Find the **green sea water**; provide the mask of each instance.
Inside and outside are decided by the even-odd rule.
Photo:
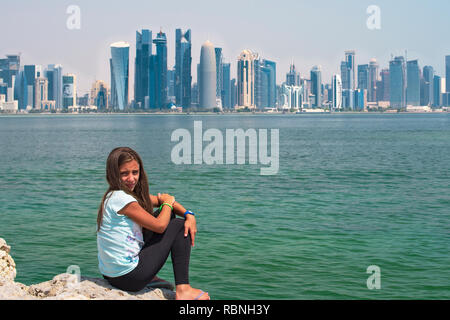
[[[165,192],[175,195],[177,201],[196,212],[199,232],[191,256],[190,276],[192,285],[208,291],[212,299],[450,299],[450,114],[304,114],[294,115],[40,115],[0,117],[0,235],[12,248],[11,254],[17,265],[17,281],[27,285],[48,280],[71,265],[78,265],[85,276],[100,276],[97,266],[96,229],[97,207],[106,188],[105,163],[108,153],[116,146],[130,146],[141,154],[149,179],[151,193]],[[194,121],[202,121],[203,129],[216,128],[225,134],[225,129],[279,129],[279,169],[276,175],[259,175],[263,164],[177,165],[171,161],[171,151],[176,143],[171,141],[171,132],[182,127],[193,132]],[[369,290],[367,268],[374,265],[380,268],[380,289]],[[173,281],[170,261],[158,275]]]

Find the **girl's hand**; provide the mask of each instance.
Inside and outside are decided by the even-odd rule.
[[[186,218],[184,226],[185,228],[184,235],[186,238],[189,233],[191,237],[191,244],[193,248],[194,246],[195,236],[197,232],[196,221],[194,216],[192,215],[186,215]]]
[[[162,194],[158,193],[158,199],[160,204],[164,203],[164,202],[169,204],[173,206],[173,205],[175,201],[175,197],[172,196],[168,194]]]

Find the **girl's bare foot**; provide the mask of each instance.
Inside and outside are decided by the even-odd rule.
[[[184,284],[182,285],[177,285],[176,288],[176,300],[210,300],[208,293],[203,291],[199,289],[193,288],[189,285],[188,284]]]

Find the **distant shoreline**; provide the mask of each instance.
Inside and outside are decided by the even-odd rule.
[[[36,113],[0,113],[0,117],[17,116],[72,116],[95,115],[101,116],[122,115],[153,115],[157,116],[166,115],[172,116],[183,115],[205,115],[228,116],[237,116],[276,115],[282,116],[289,115],[303,116],[306,115],[338,115],[357,114],[361,115],[380,114],[448,114],[450,111],[419,112],[411,112],[403,111],[397,112],[393,111],[389,112],[383,111],[358,112],[352,111],[345,111],[343,112],[304,112],[300,113],[292,112],[230,112],[223,113],[211,112],[114,112],[108,113],[86,112],[80,113],[76,112],[68,113],[52,113],[48,112]]]

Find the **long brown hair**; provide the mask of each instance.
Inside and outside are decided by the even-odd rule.
[[[97,221],[97,231],[99,231],[102,222],[104,206],[110,192],[118,190],[122,190],[136,198],[141,207],[142,207],[148,212],[152,214],[153,210],[152,204],[150,200],[148,179],[141,159],[137,152],[127,147],[119,147],[112,150],[107,159],[106,166],[106,179],[109,185],[108,189],[103,196],[98,212]],[[119,169],[121,165],[133,160],[138,162],[140,171],[139,174],[139,179],[133,191],[131,192],[125,187],[120,178],[120,171]]]

